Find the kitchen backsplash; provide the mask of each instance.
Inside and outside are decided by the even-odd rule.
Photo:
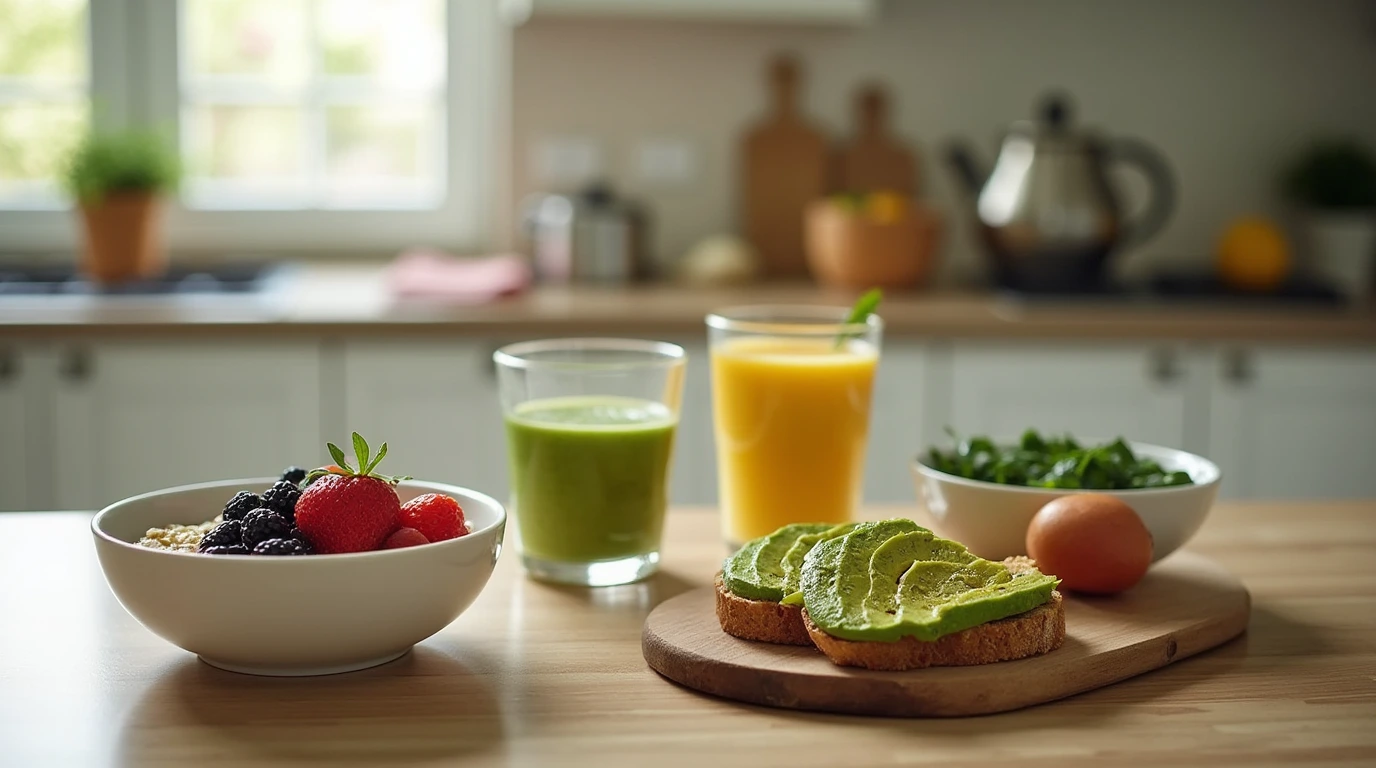
[[[1236,0],[1141,2],[1089,0],[983,0],[955,3],[938,0],[892,0],[883,4],[875,23],[859,28],[592,20],[536,20],[516,30],[513,41],[513,201],[551,186],[541,176],[597,168],[620,189],[650,204],[654,218],[653,252],[661,262],[673,261],[703,236],[738,230],[737,151],[742,134],[766,109],[765,66],[775,52],[794,52],[804,64],[803,104],[813,122],[838,139],[851,132],[853,91],[866,80],[879,80],[891,89],[894,130],[921,151],[923,190],[949,218],[943,277],[959,282],[982,274],[961,192],[939,152],[948,138],[969,138],[991,162],[1001,127],[1029,116],[1039,96],[1054,87],[1074,95],[1077,120],[1110,134],[1138,137],[1154,144],[1171,160],[1179,188],[1179,209],[1162,235],[1118,264],[1130,275],[1164,264],[1199,262],[1228,218],[1246,213],[1283,214],[1274,180],[1285,157],[1315,133],[1346,133],[1376,143],[1376,6],[1357,0]],[[1129,200],[1143,198],[1145,183],[1124,175]]]

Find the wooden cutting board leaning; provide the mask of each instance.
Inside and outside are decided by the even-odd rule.
[[[919,196],[918,167],[915,154],[889,131],[890,100],[886,91],[876,83],[861,87],[856,96],[853,136],[838,152],[837,173],[838,191],[851,193],[892,192],[911,198]]]
[[[807,273],[803,245],[803,210],[808,203],[829,191],[829,149],[826,135],[808,123],[799,108],[799,64],[791,58],[781,57],[770,64],[769,79],[772,105],[770,113],[746,135],[742,153],[742,197],[744,234],[759,254],[767,276],[801,276]]]

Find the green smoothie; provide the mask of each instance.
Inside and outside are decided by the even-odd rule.
[[[579,563],[626,558],[658,551],[667,502],[668,474],[677,416],[663,404],[645,400],[598,396],[579,396],[534,400],[523,403],[506,417],[513,505],[526,556],[551,561]]]

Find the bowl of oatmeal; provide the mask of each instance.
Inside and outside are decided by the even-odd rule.
[[[432,492],[457,499],[469,524],[467,535],[419,546],[342,554],[315,554],[307,557],[215,556],[196,553],[197,543],[217,524],[226,500],[241,490],[259,493],[271,487],[276,477],[188,485],[136,496],[102,509],[91,522],[99,562],[113,593],[129,613],[152,632],[215,666],[242,673],[287,676],[328,674],[361,669],[391,661],[456,620],[486,586],[501,550],[507,514],[501,504],[485,494],[453,485],[407,480],[395,486],[401,502]]]

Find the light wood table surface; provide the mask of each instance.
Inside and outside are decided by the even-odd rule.
[[[1014,713],[958,720],[869,719],[765,709],[706,697],[664,681],[646,667],[638,645],[643,618],[658,601],[708,582],[723,553],[714,512],[682,509],[670,515],[663,572],[644,584],[598,590],[563,588],[529,582],[509,548],[483,596],[456,622],[397,662],[367,671],[325,678],[277,679],[242,676],[211,668],[146,631],[126,614],[104,584],[83,513],[0,513],[0,766],[27,766],[340,764],[603,766],[856,765],[1023,766],[1136,765],[1376,765],[1376,503],[1221,504],[1191,547],[1236,572],[1253,592],[1250,632],[1221,648],[1108,688]],[[876,516],[914,514],[916,509],[871,509]]]

